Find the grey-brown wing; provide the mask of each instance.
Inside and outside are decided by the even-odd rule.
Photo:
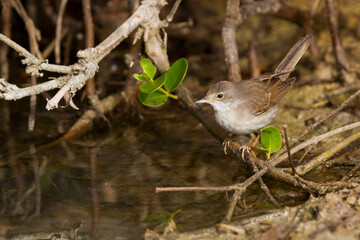
[[[295,78],[292,78],[281,81],[279,78],[275,78],[268,81],[259,80],[255,80],[241,81],[247,85],[248,92],[251,93],[251,97],[247,105],[248,110],[255,115],[259,115],[266,112],[273,107],[283,100],[284,98],[292,88],[295,82]]]
[[[258,115],[267,111],[270,107],[271,95],[267,88],[267,83],[266,81],[256,80],[244,80],[238,83],[242,85],[241,88],[246,89],[249,95],[249,99],[247,102],[246,107],[252,114],[257,115]]]
[[[288,93],[291,90],[295,83],[295,77],[291,78],[289,78],[285,80],[279,80],[277,81],[267,89],[270,94],[270,107],[273,106],[274,106],[283,100],[283,99]]]

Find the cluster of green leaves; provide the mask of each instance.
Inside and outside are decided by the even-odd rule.
[[[175,99],[177,99],[177,96],[170,93],[177,89],[182,82],[186,74],[188,66],[187,60],[184,58],[180,58],[171,66],[167,72],[154,79],[157,70],[156,68],[149,59],[144,59],[140,60],[140,65],[144,71],[140,74],[133,74],[134,78],[139,81],[146,82],[139,86],[139,91],[138,98],[140,102],[144,105],[151,107],[155,107],[163,105],[167,101],[168,97]]]
[[[282,137],[279,131],[276,127],[270,126],[263,128],[261,132],[261,140],[260,140],[263,147],[264,148],[268,159],[270,158],[270,154],[274,152],[279,150],[282,146]]]

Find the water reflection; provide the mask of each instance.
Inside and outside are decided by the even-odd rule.
[[[176,211],[182,209],[175,219],[179,229],[183,231],[208,226],[221,220],[225,213],[227,202],[223,193],[155,193],[154,189],[158,186],[217,186],[231,184],[235,175],[239,176],[239,165],[237,161],[223,155],[222,146],[203,129],[195,119],[179,108],[167,114],[165,118],[161,115],[146,116],[141,124],[115,122],[109,131],[84,136],[78,139],[63,143],[52,148],[36,152],[34,148],[21,158],[13,159],[14,154],[10,150],[9,144],[16,144],[15,149],[29,149],[32,144],[38,145],[46,139],[49,132],[48,128],[37,129],[37,138],[29,142],[26,129],[17,129],[24,134],[15,139],[7,137],[1,140],[6,143],[1,148],[1,217],[1,236],[9,236],[21,233],[42,232],[55,232],[63,230],[74,230],[82,223],[78,233],[93,237],[98,236],[103,239],[118,237],[125,239],[134,239],[142,237],[147,227],[156,228],[155,224],[143,223],[144,219],[150,214]],[[40,117],[43,121],[48,123],[52,113]],[[38,119],[38,126],[42,126],[42,122]],[[240,174],[245,178],[245,172]]]

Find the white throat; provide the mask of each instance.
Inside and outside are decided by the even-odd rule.
[[[210,103],[209,103],[213,108],[216,111],[220,111],[218,112],[225,111],[229,110],[229,108],[230,108],[232,104],[227,104],[221,101],[215,101]]]

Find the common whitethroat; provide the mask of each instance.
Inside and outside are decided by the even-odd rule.
[[[295,78],[288,78],[290,74],[294,69],[296,65],[305,52],[312,40],[312,35],[307,35],[302,38],[292,47],[273,73],[264,74],[260,76],[247,80],[243,80],[239,82],[221,81],[213,85],[208,91],[205,97],[195,103],[208,103],[213,107],[217,124],[229,133],[236,134],[248,134],[256,131],[268,125],[277,115],[279,108],[279,104],[284,98],[293,86],[295,82]]]

